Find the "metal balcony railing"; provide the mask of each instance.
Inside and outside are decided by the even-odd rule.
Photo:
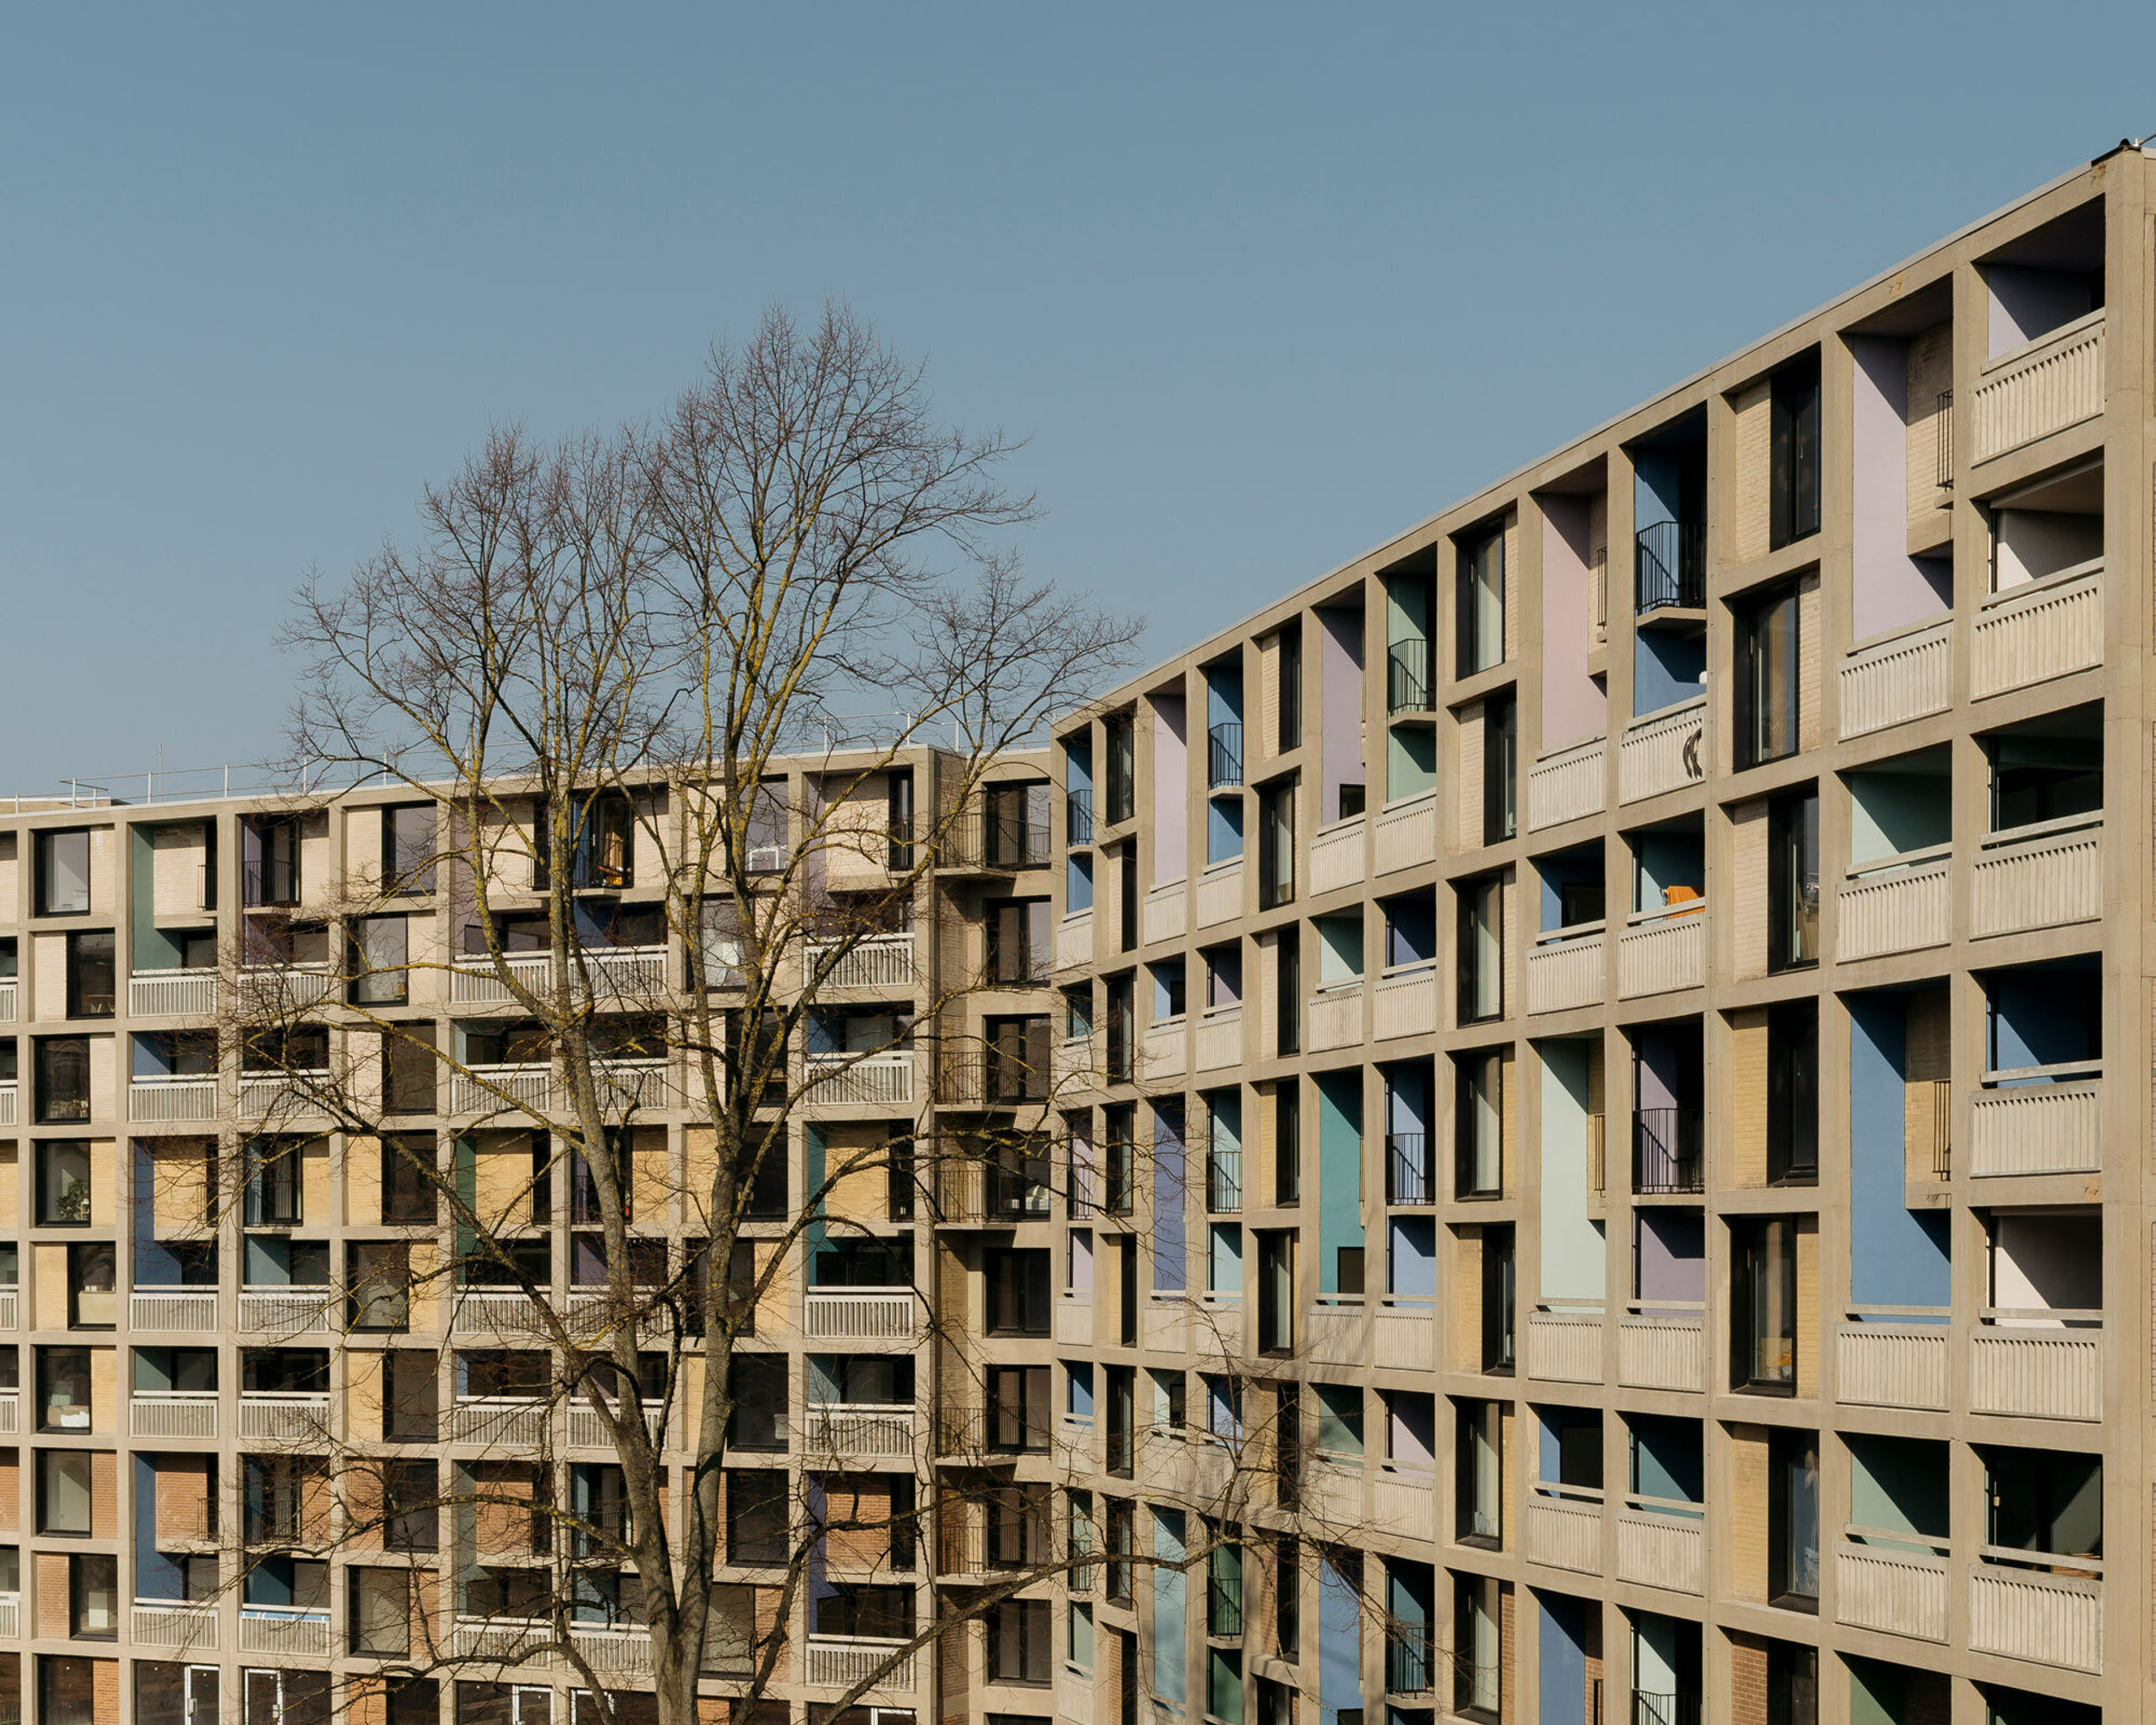
[[[1387,705],[1388,716],[1432,710],[1429,642],[1416,637],[1394,643],[1388,646],[1387,662]]]
[[[1387,1134],[1388,1203],[1398,1207],[1426,1207],[1434,1204],[1434,1192],[1426,1154],[1427,1137],[1423,1132]]]
[[[1645,1195],[1698,1194],[1704,1191],[1701,1114],[1695,1107],[1666,1107],[1634,1111],[1633,1170],[1634,1193]]]
[[[1633,1697],[1632,1725],[1701,1725],[1702,1701],[1698,1695],[1634,1690]]]
[[[1664,607],[1703,609],[1706,593],[1705,524],[1663,521],[1638,530],[1635,549],[1635,612],[1643,614]]]
[[[1432,1640],[1427,1630],[1395,1630],[1388,1635],[1386,1645],[1386,1689],[1389,1695],[1411,1696],[1428,1694],[1434,1690]]]
[[[1213,1147],[1208,1150],[1206,1160],[1206,1203],[1208,1211],[1216,1214],[1231,1214],[1241,1211],[1242,1153],[1240,1148]]]
[[[1237,787],[1243,783],[1243,725],[1238,722],[1223,722],[1211,725],[1208,733],[1208,788],[1213,789]]]
[[[1071,845],[1091,844],[1094,834],[1094,816],[1092,791],[1087,790],[1069,790],[1066,794],[1066,822],[1067,841]]]

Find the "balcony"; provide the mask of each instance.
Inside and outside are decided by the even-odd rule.
[[[1186,1019],[1178,1017],[1148,1026],[1143,1033],[1139,1051],[1138,1077],[1141,1082],[1158,1082],[1181,1077],[1188,1069],[1188,1026]]]
[[[1677,1195],[1703,1193],[1702,1120],[1697,1107],[1657,1107],[1633,1111],[1632,1176],[1633,1193],[1641,1195]]]
[[[130,1327],[138,1330],[193,1333],[214,1333],[217,1327],[217,1294],[213,1289],[137,1288],[130,1294]]]
[[[640,1626],[609,1628],[573,1623],[569,1629],[569,1639],[586,1664],[602,1676],[648,1677],[652,1670],[651,1635],[649,1628]]]
[[[862,1054],[833,1053],[809,1054],[805,1058],[805,1080],[808,1100],[818,1105],[888,1107],[912,1105],[914,1095],[914,1057],[911,1050],[893,1050]]]
[[[1596,1302],[1542,1302],[1528,1314],[1526,1329],[1526,1360],[1528,1377],[1546,1381],[1600,1384],[1603,1379],[1602,1340],[1604,1328],[1602,1307]]]
[[[1388,1464],[1381,1467],[1371,1481],[1372,1510],[1376,1526],[1388,1533],[1430,1542],[1436,1539],[1436,1487],[1433,1474],[1418,1470],[1404,1470]]]
[[[21,1409],[20,1391],[16,1389],[0,1392],[0,1435],[14,1435],[21,1431]]]
[[[1694,1596],[1703,1594],[1704,1561],[1704,1517],[1700,1505],[1631,1494],[1616,1515],[1616,1568],[1619,1580]]]
[[[1044,1221],[1051,1217],[1053,1193],[1045,1181],[1045,1164],[1036,1164],[1035,1173],[997,1161],[979,1159],[948,1147],[935,1170],[937,1220],[943,1225],[981,1225],[1006,1227],[1018,1223]]]
[[[1620,738],[1619,747],[1619,803],[1636,802],[1700,781],[1703,777],[1707,700],[1703,695],[1633,723]]]
[[[2022,1551],[1985,1548],[1986,1561],[1973,1566],[1970,1574],[1968,1646],[1973,1652],[1997,1654],[2041,1665],[2096,1673],[2103,1671],[2103,1565],[2098,1559],[2078,1556],[2053,1560]]]
[[[1970,1412],[2065,1421],[2095,1421],[2103,1419],[2103,1313],[2080,1310],[2009,1310],[1986,1308],[1981,1314],[1984,1327],[1971,1333]]]
[[[18,1327],[18,1308],[19,1290],[16,1285],[0,1286],[0,1331],[11,1331]]]
[[[1147,944],[1181,939],[1188,931],[1188,896],[1183,879],[1153,886],[1145,892],[1141,905],[1141,944]]]
[[[1360,1370],[1366,1363],[1371,1320],[1359,1296],[1324,1296],[1306,1313],[1304,1333],[1309,1356],[1316,1363]]]
[[[273,1073],[241,1073],[238,1085],[237,1106],[240,1116],[247,1120],[268,1120],[323,1113],[309,1091],[334,1088],[332,1076],[326,1069]]]
[[[128,1084],[128,1107],[129,1123],[209,1122],[216,1120],[218,1081],[215,1075],[194,1076],[155,1075],[133,1077]]]
[[[915,1654],[905,1650],[905,1642],[811,1635],[805,1642],[804,1683],[812,1687],[847,1690],[864,1683],[871,1684],[871,1692],[911,1692],[915,1687]]]
[[[1595,923],[1562,929],[1543,935],[1526,957],[1526,975],[1527,1012],[1538,1013],[1570,1010],[1601,1003],[1605,994],[1605,925]]]
[[[1094,954],[1094,915],[1089,909],[1062,917],[1056,930],[1055,950],[1056,969],[1063,970],[1082,968],[1091,963]]]
[[[1087,788],[1068,790],[1065,796],[1066,833],[1068,845],[1074,848],[1091,845],[1094,836],[1093,791]]]
[[[1839,957],[1855,960],[1946,944],[1949,938],[1951,852],[1944,846],[1882,859],[1848,876],[1839,892]]]
[[[918,1300],[913,1288],[874,1289],[812,1289],[804,1296],[805,1331],[808,1339],[912,1343],[917,1337],[919,1323]]]
[[[1314,897],[1360,884],[1364,878],[1365,817],[1358,815],[1319,828],[1310,840],[1309,855],[1310,892]]]
[[[241,1653],[326,1659],[332,1652],[331,1622],[328,1611],[289,1610],[246,1606],[240,1612],[239,1640]]]
[[[1952,622],[1950,618],[1927,624],[1866,644],[1846,654],[1839,671],[1839,735],[1844,741],[1946,710],[1951,700]]]
[[[17,1012],[17,982],[13,976],[0,981],[0,1022],[11,1023],[16,1021]]]
[[[131,1017],[209,1017],[216,1012],[218,974],[214,968],[168,969],[132,974],[128,982],[128,1010]]]
[[[1979,464],[2102,413],[2105,383],[2105,313],[2101,308],[2066,323],[2029,343],[1990,360],[1983,369],[1971,400],[1972,461]]]
[[[1242,1014],[1239,1006],[1207,1012],[1196,1026],[1194,1059],[1195,1070],[1200,1072],[1221,1070],[1239,1065],[1242,1058]]]
[[[1987,1072],[1971,1104],[1971,1173],[1977,1177],[2096,1172],[2101,1167],[2102,1062],[2075,1063]]]
[[[550,1648],[555,1640],[554,1625],[543,1620],[494,1617],[484,1620],[459,1619],[453,1627],[448,1650],[452,1659],[474,1660],[488,1664],[545,1666],[555,1662]]]
[[[129,1435],[144,1439],[191,1438],[212,1440],[216,1436],[218,1397],[216,1392],[148,1392],[137,1390],[129,1399]]]
[[[329,1333],[340,1327],[337,1322],[338,1296],[328,1287],[242,1289],[239,1297],[238,1327],[242,1333],[254,1337],[286,1338]]]
[[[0,1126],[13,1126],[19,1123],[19,1090],[16,1082],[0,1082]]]
[[[1434,710],[1430,642],[1420,637],[1395,641],[1388,644],[1387,660],[1387,710],[1388,717],[1427,714]]]
[[[1527,1502],[1526,1521],[1526,1551],[1532,1562],[1597,1576],[1602,1570],[1601,1545],[1602,1501],[1599,1494],[1538,1483]]]
[[[1437,972],[1432,964],[1426,963],[1388,970],[1373,987],[1371,999],[1372,1037],[1378,1041],[1406,1037],[1434,1035],[1438,1027]]]
[[[452,1071],[449,1082],[449,1110],[457,1116],[482,1116],[509,1113],[547,1113],[552,1108],[554,1092],[551,1068],[544,1064],[474,1065],[467,1071]]]
[[[1315,1053],[1359,1045],[1363,1041],[1364,993],[1360,978],[1322,989],[1311,999],[1307,1010],[1307,1044],[1311,1052]]]
[[[1858,1536],[1890,1542],[1891,1546],[1844,1544],[1835,1551],[1835,1620],[1843,1624],[1938,1643],[1946,1642],[1948,1634],[1949,1571],[1945,1557],[1934,1552],[1890,1548],[1923,1543],[1919,1537],[1901,1532],[1852,1529]]]
[[[615,1452],[615,1441],[609,1434],[602,1415],[586,1402],[572,1401],[565,1409],[564,1443],[568,1448]],[[665,1448],[667,1440],[667,1415],[664,1408],[655,1408],[646,1414],[647,1432],[654,1449]]]
[[[805,947],[805,963],[811,970],[828,962],[833,965],[823,986],[830,988],[896,991],[911,994],[914,987],[914,937],[910,931],[863,936],[834,957],[834,944],[811,941]]]
[[[319,1446],[325,1441],[330,1425],[329,1397],[327,1394],[278,1394],[243,1391],[238,1400],[238,1435],[241,1440],[279,1440]]]
[[[548,1409],[547,1402],[522,1397],[459,1397],[451,1408],[447,1440],[452,1443],[514,1448],[538,1446],[546,1440]]]
[[[849,1405],[810,1403],[805,1409],[802,1440],[805,1454],[816,1458],[837,1458],[843,1465],[851,1458],[865,1463],[871,1458],[911,1458],[915,1452],[915,1411],[912,1405]]]
[[[1373,1359],[1380,1369],[1431,1372],[1437,1368],[1437,1308],[1434,1302],[1402,1296],[1385,1296],[1372,1318]]]
[[[1664,520],[1639,528],[1635,534],[1635,614],[1643,618],[1663,609],[1690,612],[1704,610],[1706,592],[1706,524]]]
[[[1531,832],[1600,813],[1606,803],[1606,738],[1598,737],[1543,756],[1530,767],[1527,781],[1527,825]]]
[[[1243,726],[1239,722],[1220,722],[1209,726],[1207,738],[1207,784],[1209,791],[1238,787],[1244,784]]]
[[[1700,987],[1704,979],[1706,915],[1703,900],[1695,900],[1636,914],[1618,939],[1618,992],[1621,1000]]]
[[[1971,873],[1971,936],[1979,938],[2091,920],[2102,916],[2101,858],[2103,817],[2097,812],[1993,834],[1985,838]]]
[[[128,1617],[130,1639],[139,1647],[194,1653],[215,1653],[219,1647],[219,1617],[216,1604],[158,1600],[135,1600]]]
[[[1432,863],[1436,857],[1438,846],[1437,794],[1431,792],[1388,805],[1376,816],[1372,837],[1375,873],[1381,875]],[[1358,863],[1354,880],[1360,881],[1358,846]]]
[[[1240,857],[1210,865],[1200,876],[1196,891],[1195,922],[1200,929],[1237,919],[1244,912],[1244,872]]]
[[[1895,1322],[1892,1318],[1921,1316],[1916,1308],[1852,1308],[1847,1320],[1836,1327],[1834,1391],[1839,1401],[1857,1405],[1944,1411],[1947,1407],[1949,1333],[1940,1311],[1934,1322]]]
[[[1093,1301],[1088,1289],[1083,1295],[1068,1291],[1060,1295],[1056,1302],[1054,1321],[1055,1340],[1059,1346],[1088,1348],[1092,1346],[1094,1329]]]
[[[1239,1146],[1223,1145],[1208,1148],[1205,1158],[1206,1211],[1214,1214],[1233,1214],[1241,1211],[1243,1197],[1243,1156]]]
[[[1628,1306],[1618,1326],[1618,1382],[1624,1387],[1686,1393],[1702,1393],[1706,1390],[1704,1309],[1674,1302],[1634,1303]]]
[[[260,964],[244,967],[238,975],[238,989],[241,1012],[251,1016],[273,1016],[300,1012],[333,1000],[340,993],[340,981],[326,963]]]

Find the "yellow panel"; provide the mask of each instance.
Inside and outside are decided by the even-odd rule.
[[[311,1226],[327,1226],[331,1215],[332,1171],[328,1138],[321,1136],[306,1141],[301,1150],[302,1214]]]
[[[381,1144],[379,1138],[369,1137],[348,1137],[343,1141],[342,1159],[344,1179],[344,1220],[349,1226],[372,1226],[382,1223]]]
[[[1766,1597],[1768,1572],[1769,1479],[1767,1434],[1763,1427],[1735,1427],[1731,1429],[1731,1472],[1733,1500],[1731,1521],[1732,1587],[1736,1597],[1764,1603]]]
[[[63,1244],[36,1243],[31,1248],[34,1276],[33,1300],[35,1327],[43,1330],[65,1330],[68,1326],[68,1287],[67,1249]]]
[[[92,1431],[97,1433],[111,1433],[118,1427],[115,1348],[103,1347],[91,1350],[91,1366]]]
[[[630,1136],[630,1215],[647,1226],[672,1222],[674,1219],[674,1190],[667,1134],[663,1126],[643,1126],[632,1129]]]
[[[1738,1187],[1758,1188],[1766,1185],[1768,1057],[1767,1013],[1762,1007],[1732,1013],[1732,1070],[1733,1182]]]

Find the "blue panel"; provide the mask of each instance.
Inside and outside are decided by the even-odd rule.
[[[1187,1289],[1187,1252],[1184,1215],[1186,1170],[1181,1107],[1156,1107],[1154,1111],[1153,1188],[1154,1228],[1153,1284],[1155,1290],[1179,1292]]]
[[[1091,909],[1094,900],[1094,884],[1091,856],[1087,853],[1071,853],[1067,861],[1066,910],[1072,913]]]
[[[1180,1707],[1187,1698],[1186,1576],[1169,1565],[1181,1561],[1187,1553],[1181,1515],[1157,1509],[1153,1511],[1155,1557],[1162,1561],[1152,1569],[1152,1611],[1153,1693]]]
[[[1852,1028],[1850,1094],[1852,1302],[1859,1305],[1945,1306],[1951,1302],[1951,1258],[1946,1214],[1910,1212],[1904,1203],[1904,1001],[1899,997],[1858,997],[1850,1002]]]
[[[1681,464],[1673,453],[1642,448],[1634,454],[1635,492],[1634,499],[1635,528],[1639,530],[1677,519],[1681,501]]]
[[[147,1458],[138,1454],[135,1458],[134,1544],[135,1557],[135,1596],[142,1599],[179,1600],[185,1596],[179,1560],[156,1550],[156,1496],[155,1471]]]
[[[1434,1298],[1437,1291],[1433,1222],[1430,1219],[1416,1217],[1394,1217],[1390,1224],[1388,1293],[1414,1298]]]
[[[1692,1502],[1703,1502],[1702,1427],[1700,1421],[1669,1416],[1640,1414],[1627,1416],[1632,1437],[1632,1489],[1639,1495]]]
[[[1244,855],[1244,803],[1240,797],[1215,796],[1207,801],[1206,861],[1209,865],[1239,857]]]
[[[1069,1411],[1075,1418],[1089,1419],[1093,1417],[1094,1403],[1093,1368],[1090,1363],[1076,1362],[1069,1364]]]
[[[1089,742],[1073,742],[1065,744],[1064,751],[1065,785],[1068,791],[1089,791],[1093,787]]]
[[[1633,712],[1637,716],[1651,713],[1693,698],[1703,692],[1700,678],[1705,664],[1703,637],[1679,635],[1670,630],[1650,629],[1634,632]]]
[[[1560,1596],[1542,1595],[1539,1644],[1539,1725],[1586,1725],[1587,1608],[1580,1602]]]
[[[1386,1131],[1391,1134],[1424,1133],[1428,1128],[1428,1100],[1431,1081],[1430,1064],[1425,1060],[1389,1064],[1383,1070],[1386,1084]]]
[[[1206,687],[1206,719],[1208,727],[1225,723],[1240,723],[1243,716],[1243,684],[1240,671],[1232,667],[1207,669],[1205,673]]]
[[[2005,1070],[2096,1058],[2100,1053],[2096,998],[2098,975],[2094,969],[2030,969],[1995,972],[1986,982],[1991,1044],[1990,1057],[1994,1069]]]
[[[133,1151],[131,1189],[133,1214],[133,1283],[147,1287],[172,1286],[179,1281],[178,1255],[154,1239],[154,1188],[150,1157],[138,1140]]]
[[[1320,1293],[1338,1294],[1338,1255],[1340,1249],[1361,1249],[1365,1245],[1360,1204],[1362,1151],[1360,1074],[1358,1068],[1345,1074],[1326,1075],[1318,1079],[1319,1118]]]
[[[1325,1713],[1334,1715],[1362,1706],[1360,1665],[1361,1621],[1360,1602],[1355,1589],[1328,1563],[1319,1563],[1319,1703]]]

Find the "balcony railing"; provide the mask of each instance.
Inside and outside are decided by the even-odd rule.
[[[1206,1161],[1207,1211],[1215,1214],[1235,1214],[1242,1209],[1242,1183],[1243,1156],[1240,1147],[1209,1147]]]
[[[1312,837],[1309,847],[1310,891],[1316,896],[1360,883],[1364,877],[1364,817],[1357,814],[1319,829]]]
[[[1703,609],[1706,593],[1706,524],[1663,521],[1639,529],[1635,536],[1635,610],[1641,616],[1662,608]]]
[[[1238,722],[1223,722],[1213,724],[1208,731],[1207,781],[1209,790],[1239,787],[1244,783],[1243,725]]]
[[[1601,1002],[1605,989],[1605,926],[1600,922],[1568,926],[1543,935],[1526,958],[1527,1011],[1535,1013],[1570,1010]]]
[[[1606,738],[1597,737],[1545,756],[1529,767],[1527,823],[1530,831],[1537,831],[1601,812],[1606,800]]]
[[[1363,1039],[1364,991],[1359,978],[1347,983],[1321,989],[1308,1003],[1307,1044],[1313,1053],[1356,1045]]]
[[[811,1687],[845,1690],[874,1679],[872,1691],[911,1692],[915,1687],[915,1654],[904,1651],[905,1642],[811,1635],[805,1643],[804,1681]]]
[[[1839,891],[1839,957],[1852,960],[1940,945],[1948,939],[1951,857],[1946,846],[1932,850],[1908,853],[1871,863],[1850,875]]]
[[[913,1100],[915,1058],[911,1050],[893,1050],[864,1054],[821,1053],[805,1056],[805,1087],[811,1101],[830,1105],[910,1106]]]
[[[1952,622],[1950,618],[1921,625],[1851,650],[1839,668],[1839,734],[1846,740],[1945,710],[1951,702]]]
[[[195,1333],[214,1333],[217,1328],[217,1295],[214,1289],[138,1288],[130,1294],[130,1327],[138,1330]]]
[[[253,1336],[268,1335],[281,1338],[328,1333],[338,1327],[336,1320],[339,1298],[329,1287],[322,1286],[243,1289],[239,1297],[239,1330]]]
[[[1200,1072],[1219,1070],[1240,1064],[1242,1051],[1242,1017],[1239,1005],[1207,1010],[1194,1029],[1194,1068]]]
[[[1407,1631],[1395,1629],[1388,1634],[1385,1645],[1385,1679],[1388,1694],[1399,1697],[1423,1696],[1434,1692],[1434,1646],[1428,1630]]]
[[[1696,1393],[1705,1390],[1704,1307],[1696,1302],[1658,1301],[1630,1303],[1619,1325],[1619,1383],[1625,1387]]]
[[[138,1438],[215,1438],[216,1434],[218,1397],[216,1392],[135,1392],[130,1398],[130,1435]]]
[[[1551,1299],[1542,1302],[1526,1315],[1526,1360],[1528,1377],[1557,1382],[1600,1383],[1603,1378],[1602,1349],[1604,1312],[1600,1302]]]
[[[1971,1333],[1970,1412],[2096,1422],[2103,1418],[2103,1314],[2097,1310],[1985,1308],[1982,1312],[1983,1327]]]
[[[13,976],[0,980],[0,1022],[12,1023],[16,1020],[17,1007],[17,982]]]
[[[330,1617],[327,1611],[281,1610],[248,1605],[240,1613],[240,1652],[320,1659],[328,1658],[332,1649]]]
[[[1372,1038],[1381,1040],[1432,1036],[1438,1029],[1437,971],[1432,964],[1426,963],[1388,969],[1373,986],[1371,1000]]]
[[[514,1448],[537,1446],[545,1440],[548,1410],[547,1402],[517,1396],[461,1396],[451,1407],[448,1437],[450,1442]]]
[[[0,1392],[0,1434],[13,1435],[21,1430],[21,1402],[20,1391],[16,1389]]]
[[[1993,834],[1985,838],[1971,872],[1970,922],[1971,936],[1983,937],[2093,920],[2102,915],[2103,817],[2101,812]]]
[[[1934,1642],[1945,1642],[1948,1634],[1950,1574],[1944,1553],[1946,1540],[1932,1541],[1903,1531],[1852,1527],[1849,1537],[1867,1542],[1842,1544],[1835,1552],[1835,1618],[1841,1623]],[[1931,1551],[1910,1548],[1927,1544],[1936,1547]]]
[[[248,1391],[241,1393],[237,1405],[240,1439],[291,1440],[304,1445],[323,1443],[330,1422],[329,1396],[326,1394],[277,1394]]]
[[[1631,1725],[1700,1725],[1702,1703],[1699,1695],[1637,1690],[1633,1691]]]
[[[914,1452],[915,1416],[912,1405],[849,1405],[811,1403],[805,1408],[803,1448],[812,1457],[869,1459],[912,1457]]]
[[[1430,670],[1430,645],[1426,639],[1416,637],[1394,642],[1388,646],[1387,662],[1387,705],[1388,715],[1429,712],[1433,709],[1432,686]]]
[[[1435,1204],[1436,1196],[1430,1167],[1427,1135],[1422,1132],[1387,1133],[1387,1202],[1394,1207],[1426,1208]]]
[[[1624,999],[1697,988],[1704,980],[1706,916],[1704,900],[1694,900],[1637,914],[1618,938],[1618,994]]]
[[[1988,1071],[1971,1103],[1970,1173],[1977,1177],[2066,1173],[2094,1173],[2101,1168],[2102,1061],[2084,1061]]]
[[[1633,1189],[1635,1194],[1654,1195],[1702,1193],[1704,1189],[1702,1120],[1697,1107],[1663,1107],[1635,1110],[1633,1117]]]
[[[1633,1494],[1626,1496],[1616,1516],[1616,1565],[1619,1580],[1696,1596],[1703,1592],[1705,1525],[1701,1504]]]
[[[1699,781],[1703,777],[1706,751],[1704,731],[1707,721],[1706,698],[1702,695],[1633,721],[1619,741],[1619,802],[1633,803]]]
[[[1067,843],[1072,846],[1089,845],[1093,842],[1094,831],[1093,795],[1090,789],[1074,789],[1066,792],[1065,806]]]
[[[207,1017],[216,1011],[218,973],[214,968],[168,969],[132,974],[128,986],[128,1012],[133,1017]]]
[[[832,945],[814,942],[806,944],[804,963],[812,970],[829,963],[831,966],[823,986],[837,988],[912,990],[914,983],[914,936],[910,931],[868,935],[857,940],[846,950],[835,954]]]
[[[1430,792],[1388,804],[1378,812],[1370,825],[1374,872],[1380,875],[1432,862],[1436,855],[1438,823],[1436,793]],[[1358,838],[1354,880],[1360,881],[1360,850]]]
[[[1947,1406],[1950,1336],[1945,1308],[1906,1307],[1852,1306],[1836,1330],[1835,1383],[1837,1399],[1854,1404],[1943,1411]]]
[[[217,1079],[215,1075],[152,1075],[132,1077],[128,1086],[128,1118],[131,1123],[208,1122],[217,1119]]]
[[[1526,1522],[1526,1555],[1534,1562],[1589,1574],[1601,1573],[1602,1498],[1600,1492],[1539,1483],[1528,1499]]]
[[[19,1090],[16,1082],[0,1083],[0,1126],[13,1126],[18,1124],[19,1103]]]
[[[805,1334],[812,1340],[912,1341],[918,1330],[918,1308],[916,1293],[912,1288],[857,1289],[812,1289],[804,1296]]]
[[[139,1646],[170,1650],[206,1653],[217,1651],[219,1645],[219,1622],[216,1606],[178,1601],[136,1599],[128,1615],[131,1639]]]
[[[2103,1672],[2103,1563],[2092,1556],[2053,1554],[1986,1546],[1970,1575],[1968,1644],[1972,1652],[1998,1654],[2033,1663],[2096,1673]]]
[[[2105,381],[2105,311],[2100,308],[1986,362],[1971,400],[1973,461],[1980,463],[2095,416],[2103,411]]]

